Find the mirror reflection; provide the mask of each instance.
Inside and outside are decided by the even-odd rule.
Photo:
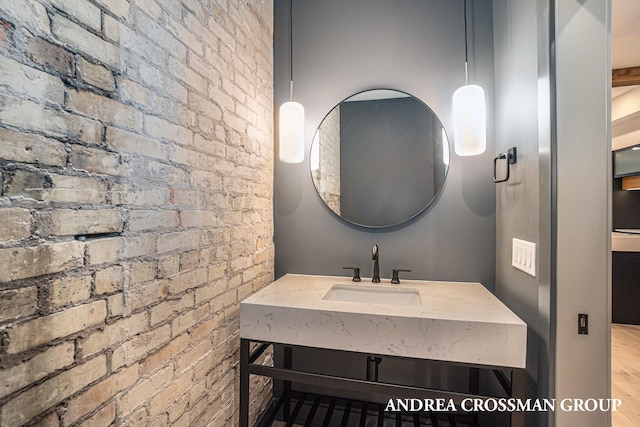
[[[333,212],[349,222],[366,227],[385,227],[399,224],[412,218],[424,210],[435,198],[444,184],[448,169],[449,147],[445,131],[439,119],[427,105],[409,94],[393,90],[369,90],[349,97],[332,109],[323,120],[315,134],[311,149],[310,163],[313,182],[320,197]]]

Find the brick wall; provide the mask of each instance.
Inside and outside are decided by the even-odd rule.
[[[272,2],[265,0],[239,1],[207,0],[0,0],[0,425],[79,426],[188,426],[237,424],[239,301],[273,280],[272,161]],[[267,383],[253,380],[253,413],[269,397]]]
[[[318,151],[320,160],[319,165],[319,169],[313,172],[314,183],[318,192],[322,199],[332,211],[338,214],[341,214],[340,197],[341,193],[340,184],[340,107],[336,106],[323,120],[319,129],[319,144]]]

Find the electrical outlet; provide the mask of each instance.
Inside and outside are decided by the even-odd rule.
[[[535,277],[536,275],[536,244],[531,242],[530,242],[514,238],[512,240],[512,266],[521,270]]]
[[[588,333],[588,314],[578,314],[578,334],[585,335],[589,334]]]

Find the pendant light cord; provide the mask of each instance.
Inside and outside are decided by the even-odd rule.
[[[293,8],[292,10],[293,4],[293,0],[290,0],[289,30],[290,50],[290,101],[293,101]]]
[[[469,84],[468,71],[468,46],[467,25],[467,0],[464,0],[464,26],[465,48],[465,81],[467,85]]]

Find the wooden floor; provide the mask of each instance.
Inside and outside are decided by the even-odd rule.
[[[611,337],[612,345],[612,398],[622,399],[622,405],[617,412],[612,413],[613,427],[640,427],[640,326],[631,325],[613,324]]]

